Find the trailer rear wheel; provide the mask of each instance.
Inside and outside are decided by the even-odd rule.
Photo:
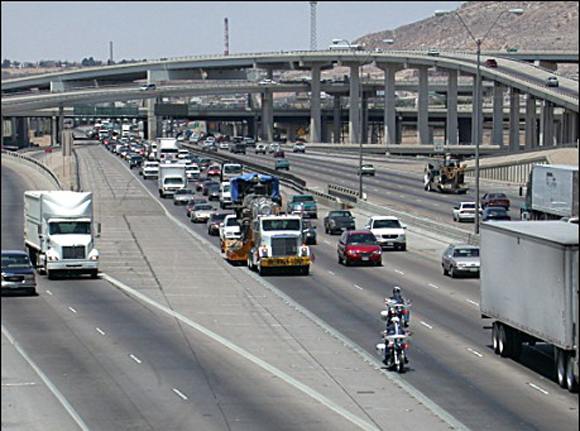
[[[498,323],[494,322],[492,326],[492,332],[491,336],[492,338],[492,346],[495,354],[499,354],[499,338]]]
[[[500,323],[498,332],[499,344],[499,353],[501,357],[507,358],[511,357],[512,353],[512,349],[511,348],[512,342],[511,329]]]
[[[565,388],[567,387],[567,379],[566,381],[567,372],[566,368],[567,362],[567,356],[566,352],[565,352],[560,349],[556,348],[556,362],[557,380],[560,387]]]
[[[575,359],[573,355],[568,355],[567,363],[566,368],[566,379],[568,390],[569,392],[574,393],[578,392],[578,380],[574,373],[574,363]]]

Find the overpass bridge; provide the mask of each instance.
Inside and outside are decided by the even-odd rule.
[[[428,70],[435,69],[447,74],[447,83],[438,89],[446,94],[445,143],[457,146],[459,135],[459,118],[457,97],[460,92],[458,81],[460,76],[474,76],[477,72],[474,53],[443,51],[436,57],[420,51],[355,52],[351,51],[299,51],[278,53],[205,56],[100,67],[2,81],[2,115],[7,117],[21,112],[52,107],[64,108],[76,103],[147,99],[149,136],[156,136],[155,100],[164,97],[210,94],[237,94],[258,93],[262,96],[261,111],[262,139],[273,140],[274,116],[273,93],[310,91],[310,142],[322,142],[322,123],[321,92],[332,94],[338,101],[347,94],[349,98],[349,142],[358,142],[363,127],[364,95],[369,88],[360,78],[360,66],[371,63],[384,71],[384,82],[378,86],[384,92],[384,110],[383,115],[385,143],[391,145],[400,143],[397,131],[398,111],[395,107],[396,72],[410,68],[418,70],[417,97],[417,140],[422,145],[432,145],[429,123],[431,113],[428,100],[429,85]],[[545,80],[555,72],[526,62],[533,58],[548,59],[548,53],[492,53],[498,64],[497,68],[481,68],[482,79],[492,87],[493,108],[492,112],[493,132],[492,144],[517,151],[520,147],[520,98],[525,95],[525,131],[524,148],[530,149],[542,145],[576,142],[578,138],[578,81],[561,77],[559,88],[545,87]],[[299,84],[259,83],[248,81],[249,69],[260,69],[271,79],[275,71],[290,70],[310,70],[311,81]],[[350,68],[349,83],[326,83],[321,80],[321,72],[337,66]],[[504,94],[509,91],[508,143],[504,142]],[[138,80],[160,83],[157,89],[144,92],[134,84]],[[553,61],[577,61],[578,53],[553,54]],[[556,136],[554,125],[555,110],[561,115],[563,132]],[[471,131],[471,142],[481,141],[482,127]],[[196,80],[186,85],[172,85],[175,80]],[[131,84],[130,86],[101,88],[104,84]],[[339,124],[334,124],[333,135],[336,142]],[[483,55],[482,62],[491,56]]]

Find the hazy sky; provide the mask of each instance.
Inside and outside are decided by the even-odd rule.
[[[23,61],[56,60],[79,61],[88,56],[102,61],[109,59],[109,42],[114,41],[114,61],[124,59],[151,59],[206,54],[222,54],[224,50],[224,18],[229,18],[230,53],[286,51],[310,49],[310,6],[308,1],[283,2],[29,2],[1,1],[2,59]],[[317,7],[317,40],[319,49],[327,47],[335,37],[353,40],[368,33],[391,29],[431,16],[436,9],[455,9],[463,2],[345,2],[319,1]]]

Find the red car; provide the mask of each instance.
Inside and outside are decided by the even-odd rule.
[[[276,158],[284,158],[285,156],[284,151],[282,150],[278,150],[274,152],[273,157]]]
[[[219,166],[211,166],[209,167],[208,168],[206,174],[208,177],[211,176],[220,176],[221,172],[221,171]]]
[[[493,68],[497,68],[498,66],[497,62],[495,59],[489,58],[491,59],[487,59],[484,64],[485,64],[486,67]]]
[[[363,264],[367,263],[382,266],[382,251],[380,246],[372,232],[367,230],[351,230],[349,231],[344,231],[339,241],[337,249],[339,263],[344,263],[346,266],[357,263]]]
[[[502,207],[509,211],[510,201],[504,193],[485,193],[481,200],[481,206],[484,210],[487,207]]]

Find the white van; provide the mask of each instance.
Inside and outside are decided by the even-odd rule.
[[[220,207],[221,209],[225,209],[232,206],[231,194],[230,187],[230,183],[229,181],[225,181],[220,184],[220,194],[219,198],[220,202]]]

